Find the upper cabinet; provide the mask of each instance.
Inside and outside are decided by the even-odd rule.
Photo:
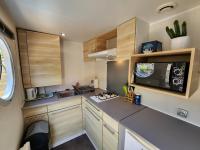
[[[89,61],[93,59],[89,58],[88,59],[88,54],[90,54],[90,53],[99,51],[107,49],[106,48],[106,41],[103,39],[97,38],[93,38],[95,39],[92,39],[88,41],[84,42],[83,46],[84,60],[85,61]]]
[[[24,88],[30,88],[31,86],[30,70],[29,63],[28,52],[27,37],[27,32],[24,30],[19,29],[18,32],[18,41],[19,51],[20,57],[21,69],[22,77]]]
[[[131,55],[139,53],[140,49],[142,43],[148,41],[149,29],[149,24],[146,22],[138,18],[133,18],[121,24],[117,27],[117,57],[122,58],[130,58],[131,56]]]
[[[136,30],[136,23],[135,19],[132,19],[122,24],[117,27],[117,53],[118,57],[123,57],[130,56],[134,53],[135,47]]]
[[[106,33],[86,42],[84,42],[84,60],[93,60],[88,58],[88,54],[99,51],[109,49],[109,41],[110,43],[110,40],[113,46],[113,41],[116,41],[114,47],[111,48],[117,48],[117,54],[116,58],[130,58],[132,54],[138,53],[140,49],[140,45],[144,42],[148,40],[149,28],[149,24],[146,22],[138,18],[133,18],[121,24],[115,29],[111,31]]]
[[[21,67],[22,71],[23,83],[25,88],[46,86],[57,85],[62,84],[61,60],[60,43],[60,37],[56,35],[42,33],[23,30],[19,28],[18,33],[19,49],[20,55]]]
[[[84,57],[84,61],[90,61],[95,59],[93,59],[88,57],[88,54],[101,51],[106,50],[111,44],[108,42],[109,40],[117,37],[117,29],[115,29],[113,30],[92,39],[83,43],[83,49]]]

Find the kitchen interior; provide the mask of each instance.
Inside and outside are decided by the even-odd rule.
[[[185,1],[181,0],[172,1],[162,0],[131,0],[124,1],[116,0],[103,1],[89,0],[82,2],[67,0],[54,1],[50,0],[39,1],[29,0],[1,0],[0,5],[0,132],[0,149],[5,150],[127,150],[199,150],[200,128],[200,90],[199,86],[200,68],[199,63],[200,34],[199,29],[200,1],[196,0]]]

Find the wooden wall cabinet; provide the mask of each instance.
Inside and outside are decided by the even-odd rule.
[[[133,18],[121,24],[117,27],[117,57],[120,58],[130,58],[132,54],[139,53],[140,47],[142,43],[148,41],[149,27],[148,23],[138,18]]]
[[[84,61],[88,61],[95,60],[90,58],[89,59],[88,54],[96,52],[102,51],[107,49],[107,40],[109,40],[113,38],[116,38],[117,36],[117,29],[115,29],[113,30],[108,32],[101,35],[90,40],[83,43],[83,49],[84,57]]]
[[[22,77],[24,88],[28,88],[32,87],[31,83],[30,70],[29,62],[28,53],[27,36],[27,32],[24,30],[18,29],[18,41],[19,51],[20,57],[21,69]]]
[[[61,60],[60,41],[60,37],[56,35],[54,35],[43,33],[28,31],[20,29],[18,31],[18,36],[19,48],[21,65],[23,82],[25,88],[46,86],[57,85],[62,84]]]
[[[102,51],[100,50],[105,50],[106,48],[106,41],[104,39],[96,38],[85,42],[84,42],[83,46],[84,60],[84,61],[88,61],[92,60],[92,59],[88,57],[88,54],[95,52]]]
[[[138,18],[133,18],[117,26],[117,28],[116,28],[111,31],[96,37],[86,42],[84,42],[84,59],[85,61],[94,60],[89,58],[88,59],[88,54],[104,50],[109,49],[107,46],[107,42],[112,39],[117,39],[117,41],[114,48],[118,47],[117,48],[117,56],[116,60],[119,59],[126,59],[130,58],[132,54],[137,53],[139,53],[140,47],[142,43],[148,41],[149,29],[149,24],[146,22]]]
[[[136,18],[132,19],[118,26],[117,31],[117,54],[119,57],[123,57],[130,56],[134,53],[135,47],[136,30],[136,24],[135,19]]]

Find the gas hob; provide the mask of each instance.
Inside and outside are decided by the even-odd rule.
[[[104,92],[97,95],[89,97],[96,102],[98,103],[106,101],[119,97],[117,94],[110,92]]]

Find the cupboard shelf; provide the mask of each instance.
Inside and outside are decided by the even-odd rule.
[[[198,68],[199,61],[198,54],[198,50],[197,50],[194,48],[186,48],[188,49],[169,50],[157,52],[155,52],[147,54],[135,54],[131,56],[129,70],[129,83],[139,89],[149,90],[150,91],[169,95],[187,99],[195,92],[198,87],[198,77],[199,79]],[[188,79],[187,81],[186,92],[184,93],[180,93],[162,89],[145,86],[138,85],[134,83],[134,78],[133,71],[135,67],[135,63],[140,62],[177,62],[179,61],[185,61],[189,63]]]
[[[195,52],[195,48],[191,48],[187,49],[183,49],[173,50],[168,50],[156,52],[145,54],[135,54],[131,56],[133,57],[149,57],[164,56],[179,55],[191,54],[194,50]]]

